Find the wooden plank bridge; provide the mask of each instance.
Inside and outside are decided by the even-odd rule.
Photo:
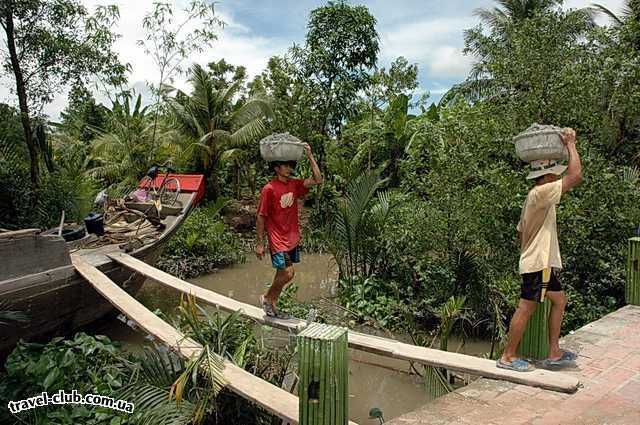
[[[529,373],[520,373],[497,368],[492,360],[417,346],[385,338],[349,331],[348,342],[351,348],[390,357],[488,378],[502,380],[565,393],[573,393],[578,389],[579,381],[574,376],[539,369]],[[151,312],[97,269],[81,258],[72,255],[72,261],[77,270],[102,295],[118,309],[142,328],[187,359],[198,355],[203,347],[185,336]],[[239,312],[244,316],[262,324],[297,333],[306,327],[307,322],[299,319],[280,319],[267,317],[260,308],[240,302],[212,291],[199,287],[155,268],[125,253],[110,253],[109,257],[118,263],[154,281],[186,294],[192,294],[196,299],[229,312]],[[292,424],[298,424],[298,397],[255,376],[225,360],[224,376],[231,390],[262,407]]]

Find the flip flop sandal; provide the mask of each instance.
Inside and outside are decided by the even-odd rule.
[[[285,313],[279,312],[281,311],[276,311],[275,313],[275,317],[279,319],[292,319],[292,316]]]
[[[524,360],[520,359],[513,360],[512,362],[505,362],[500,359],[498,359],[495,365],[499,368],[516,371],[517,372],[529,372],[535,369],[530,363]]]
[[[265,314],[269,317],[277,317],[277,315],[275,310],[272,304],[266,300],[265,300],[264,296],[260,296],[260,302],[263,310]]]
[[[550,369],[557,369],[565,367],[573,364],[573,360],[566,360],[562,358],[557,360],[546,359],[542,361],[541,365],[543,368]]]

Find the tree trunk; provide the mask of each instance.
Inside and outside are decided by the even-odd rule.
[[[241,192],[240,181],[241,183],[240,168],[240,164],[236,164],[234,165],[235,171],[235,191],[236,199],[240,199]]]
[[[217,200],[220,195],[219,181],[218,170],[214,169],[211,174],[211,196],[213,197],[210,199],[214,201]]]
[[[31,180],[33,188],[36,193],[40,183],[40,172],[39,168],[40,156],[39,146],[35,142],[30,122],[29,112],[27,100],[26,86],[18,58],[15,42],[14,25],[11,6],[9,3],[4,10],[4,28],[6,33],[11,65],[16,81],[16,89],[18,96],[20,112],[21,112],[21,122],[23,127],[25,139],[29,152],[30,160],[30,168]],[[35,198],[37,200],[37,193]]]
[[[246,171],[247,175],[248,183],[250,190],[252,200],[253,199],[255,199],[256,189],[256,178],[253,172],[252,167],[248,162],[246,166],[247,167]]]

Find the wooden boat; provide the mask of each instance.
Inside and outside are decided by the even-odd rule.
[[[144,282],[145,277],[119,265],[106,255],[115,252],[125,252],[149,264],[154,264],[161,254],[166,243],[179,228],[204,193],[203,178],[198,175],[170,175],[181,180],[182,187],[174,207],[162,207],[158,215],[159,226],[146,225],[130,229],[128,234],[125,227],[105,225],[105,236],[88,235],[79,240],[68,242],[56,234],[45,234],[34,228],[0,233],[0,305],[11,305],[10,310],[22,312],[28,317],[26,322],[7,320],[0,324],[0,359],[5,358],[20,339],[31,340],[41,340],[57,335],[66,335],[114,311],[113,306],[100,295],[76,271],[71,261],[71,256],[79,256],[100,270],[130,294],[135,295]],[[149,204],[126,203],[128,209],[149,210]],[[114,235],[119,236],[115,242]]]

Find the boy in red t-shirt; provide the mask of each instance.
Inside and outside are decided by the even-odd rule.
[[[256,254],[259,259],[263,259],[264,251],[264,237],[265,229],[268,236],[269,248],[271,255],[272,264],[276,271],[273,283],[265,295],[260,297],[261,305],[266,315],[273,317],[284,317],[276,311],[276,304],[282,290],[293,278],[295,274],[293,264],[299,262],[298,244],[300,239],[300,233],[298,219],[298,199],[303,198],[308,192],[310,186],[321,184],[323,180],[320,170],[313,156],[310,146],[305,143],[305,150],[312,167],[312,177],[304,180],[291,178],[291,174],[296,165],[296,161],[278,162],[269,163],[276,176],[262,188],[258,209],[256,229],[257,231]]]

